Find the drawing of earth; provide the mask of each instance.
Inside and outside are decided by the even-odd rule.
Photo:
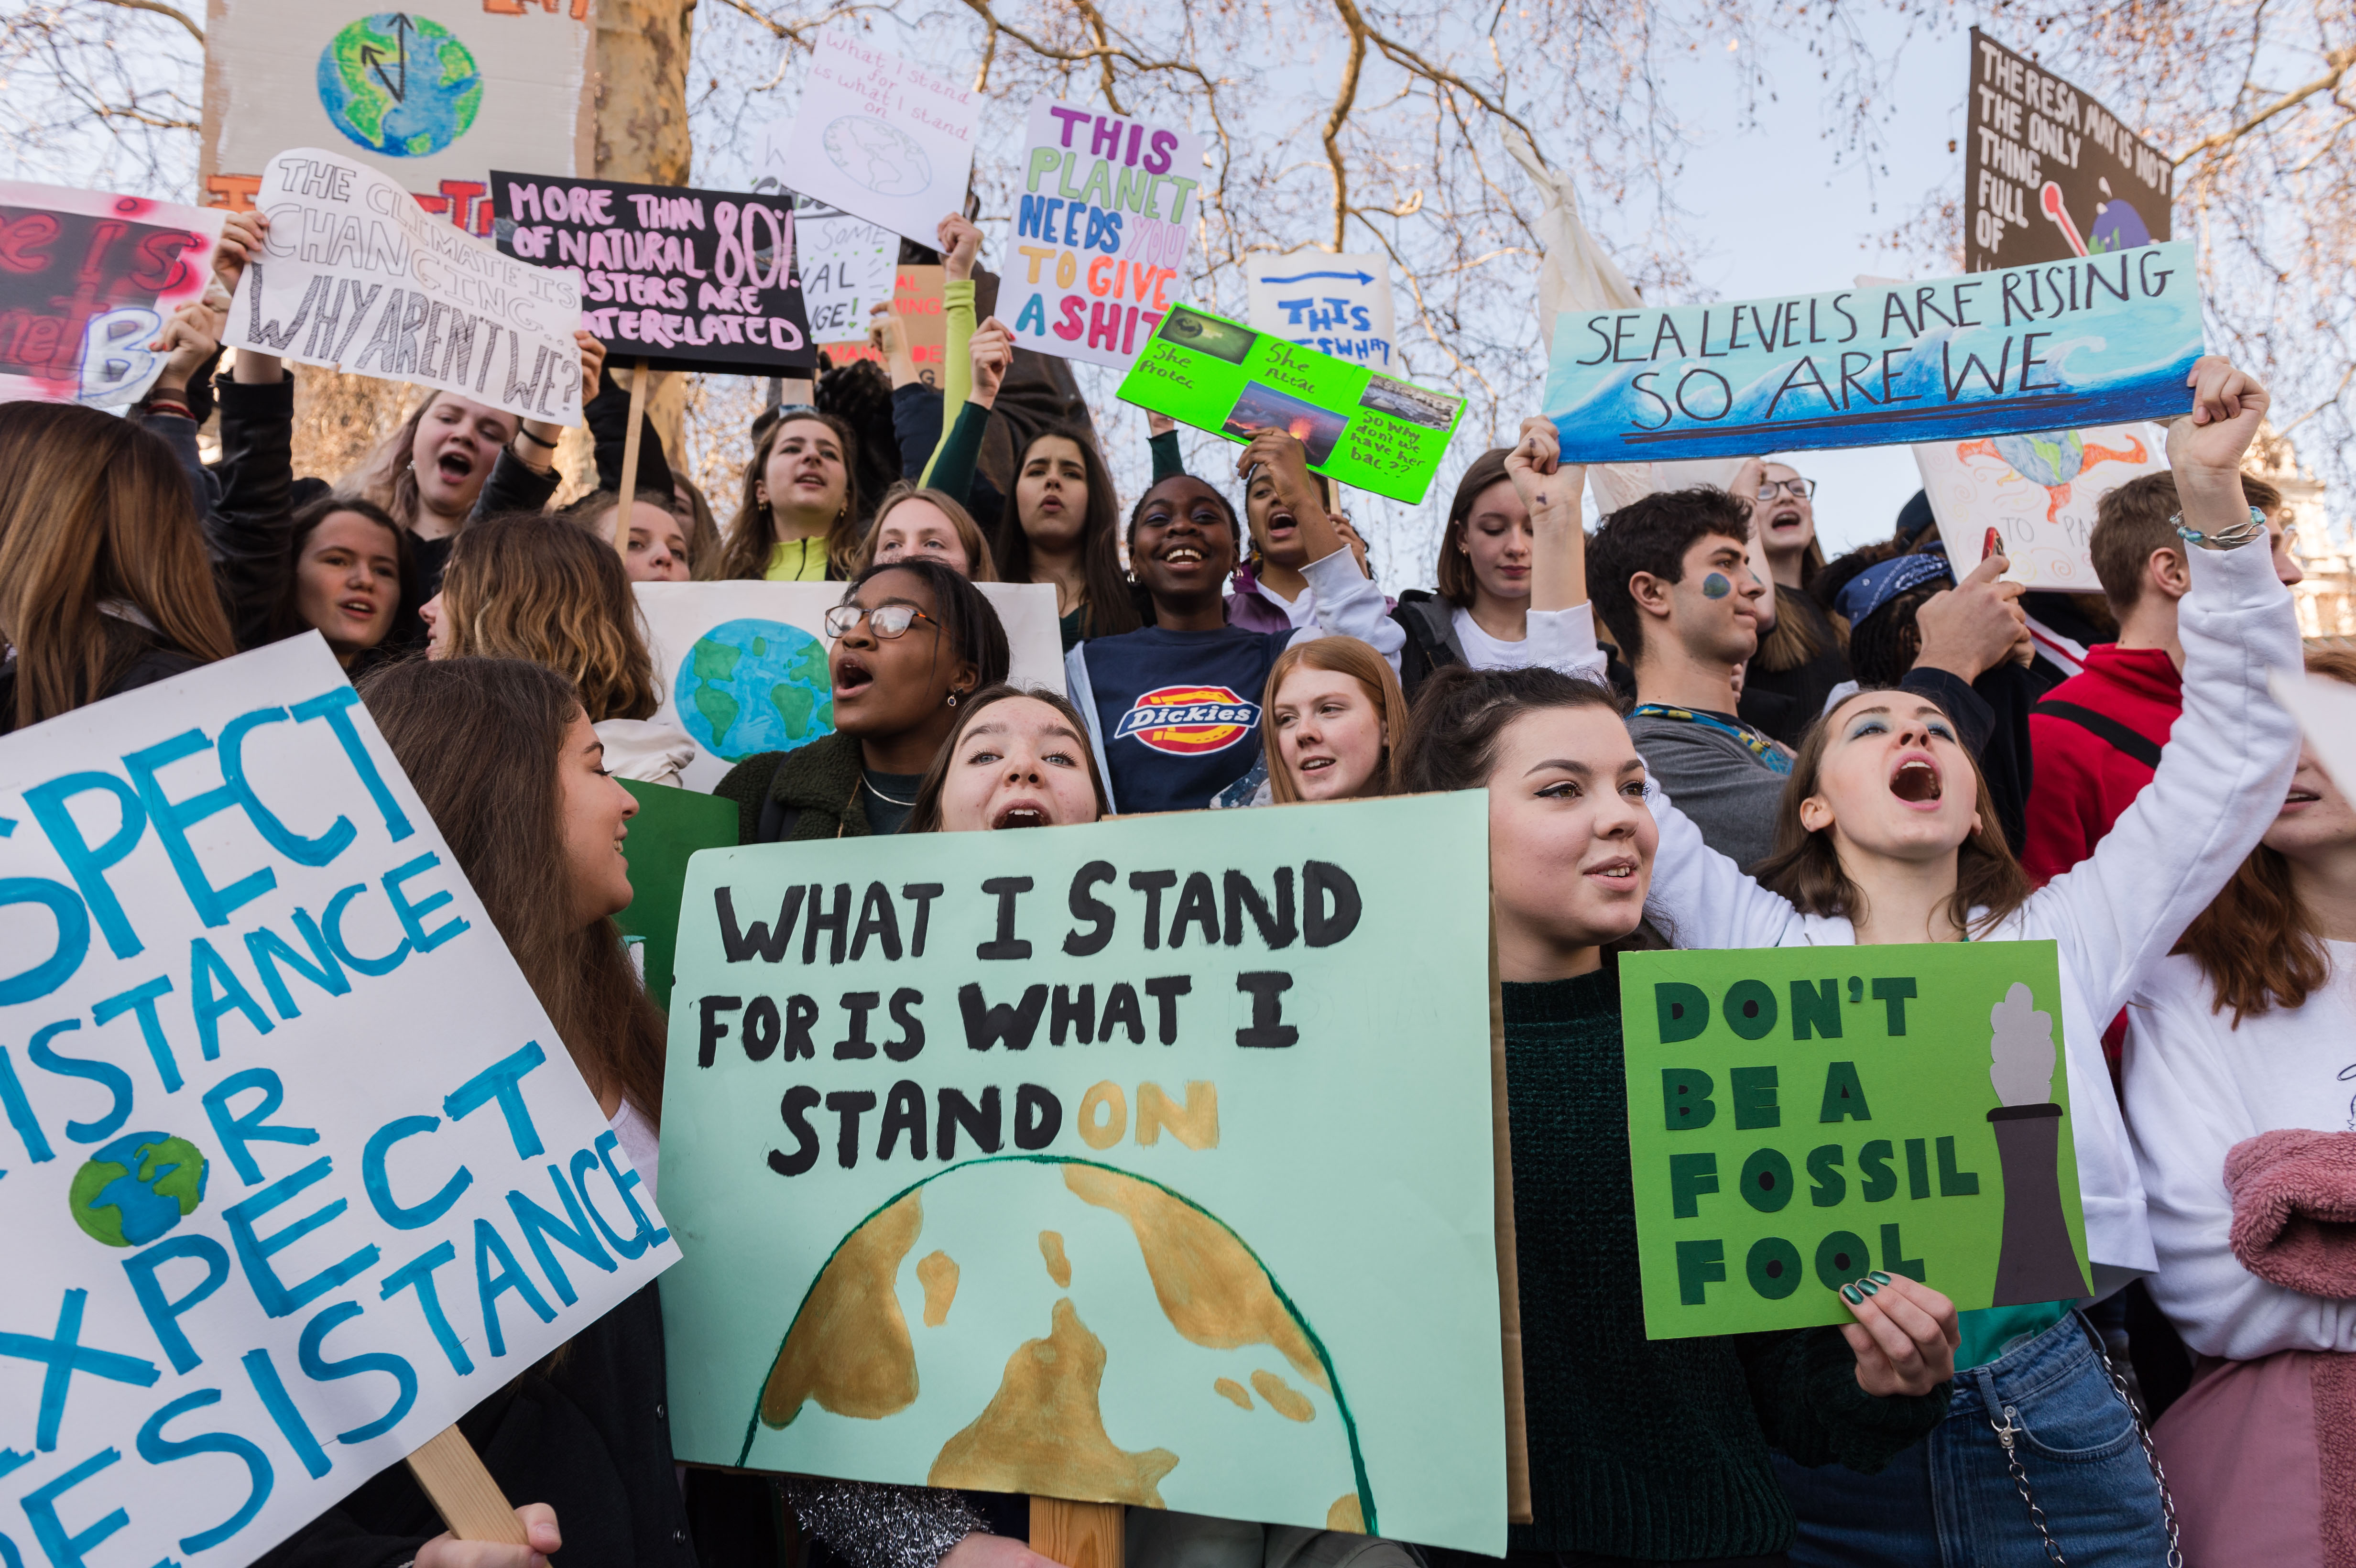
[[[933,1453],[927,1485],[1087,1499],[1196,1512],[1241,1488],[1266,1488],[1269,1518],[1322,1512],[1327,1528],[1367,1531],[1376,1520],[1347,1404],[1321,1340],[1257,1255],[1220,1221],[1167,1187],[1091,1161],[1012,1155],[958,1164],[901,1194],[843,1238],[795,1313],[757,1393],[743,1451],[749,1456],[764,1431],[787,1428],[838,1455]]]
[[[680,723],[700,745],[732,763],[760,752],[794,749],[831,732],[831,684],[825,643],[798,627],[774,621],[749,618],[730,621],[712,628],[694,643],[671,682]]]
[[[371,152],[393,157],[424,157],[446,149],[470,128],[481,107],[485,85],[474,58],[465,45],[439,23],[401,12],[374,14],[348,24],[335,35],[320,57],[316,76],[317,95],[330,121],[348,140]]]
[[[115,1138],[82,1165],[70,1186],[69,1200],[75,1221],[93,1239],[113,1247],[142,1246],[164,1236],[201,1204],[209,1168],[202,1152],[187,1140],[163,1133],[139,1132]]]
[[[848,177],[882,196],[912,197],[924,192],[933,181],[929,160],[922,145],[895,126],[867,115],[852,114],[837,118],[825,128],[820,141],[830,158]]]

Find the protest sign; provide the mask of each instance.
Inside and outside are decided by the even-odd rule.
[[[1246,266],[1249,321],[1256,328],[1295,345],[1387,371],[1393,366],[1396,331],[1387,260],[1379,256],[1341,254],[1312,249],[1283,256],[1253,256]]]
[[[223,214],[126,196],[0,180],[0,399],[75,402],[100,408],[123,408],[146,395],[166,358],[147,349],[173,310],[201,297],[211,280],[210,254],[220,231]]]
[[[493,162],[562,175],[593,170],[596,91],[587,69],[594,34],[585,0],[402,0],[402,8],[360,16],[297,0],[209,0],[199,172],[208,204],[244,210],[253,208],[266,162],[289,147],[328,146],[377,169],[413,194],[422,208],[472,234],[490,234],[489,170]]]
[[[964,208],[981,103],[970,90],[873,46],[839,27],[829,27],[818,38],[785,152],[785,182],[791,189],[878,223],[926,246],[935,244],[941,218]]]
[[[738,761],[761,752],[793,749],[832,732],[831,684],[823,615],[845,595],[842,583],[740,581],[634,585],[663,700],[654,718],[681,728],[698,746],[697,758],[680,774],[686,786],[708,792]],[[976,583],[997,612],[1009,637],[1013,684],[1064,692],[1064,668],[1053,585],[1046,584]]]
[[[1837,1290],[1874,1270],[1906,1275],[1945,1294],[1965,1310],[2091,1295],[2062,1040],[2057,954],[2052,942],[1977,942],[1939,944],[1644,953],[1622,955],[1622,997],[1632,1170],[1648,1338],[1672,1339],[1851,1322]]]
[[[2168,472],[2164,434],[2154,426],[2136,424],[2005,435],[1915,445],[1914,452],[1927,496],[1959,580],[1978,567],[1993,533],[2009,563],[2004,579],[2040,591],[2100,592],[2086,544],[2102,496],[2143,475]]]
[[[1118,391],[1120,400],[1241,443],[1266,428],[1288,431],[1303,443],[1310,468],[1344,484],[1413,504],[1424,498],[1462,410],[1462,399],[1431,391],[1180,304],[1164,316]]]
[[[1130,367],[1172,302],[1183,277],[1204,169],[1203,141],[1185,128],[1102,113],[1041,95],[1030,106],[1023,169],[999,314],[1011,323],[1015,344],[1043,353],[1123,368]]]
[[[940,265],[898,265],[890,296],[891,313],[899,322],[913,367],[925,386],[942,387],[946,357],[947,328],[944,295],[947,271]],[[883,355],[862,337],[861,341],[827,344],[826,352],[839,364],[860,358],[883,364]]]
[[[2122,253],[1929,282],[1857,287],[1807,296],[1641,310],[1565,312],[1558,318],[1543,406],[1561,432],[1563,460],[1573,463],[1688,458],[1975,438],[2180,414],[2187,403],[2186,380],[2203,343],[2193,246],[2176,242]]]
[[[256,201],[272,221],[263,251],[241,276],[223,341],[232,347],[453,392],[530,419],[561,424],[580,422],[579,287],[564,272],[528,265],[425,214],[387,176],[333,153],[304,147],[271,158]]]
[[[808,370],[817,364],[798,286],[791,273],[796,225],[789,203],[779,197],[605,180],[577,180],[494,171],[495,238],[502,253],[573,277],[584,304],[583,325],[604,342],[616,363],[644,362],[647,368],[754,376]]]
[[[2169,240],[2174,165],[2167,155],[2133,136],[2113,113],[2079,90],[1974,29],[1970,32],[1971,65],[1965,133],[1965,267],[1974,272],[2112,252]]]
[[[0,1540],[5,1562],[245,1563],[433,1437],[651,1280],[678,1255],[649,1194],[466,879],[325,644],[314,634],[200,668],[0,739],[0,1223],[12,1241],[0,1298],[0,1499],[31,1532],[31,1548]]]
[[[730,1237],[664,1281],[675,1450],[684,1461],[1156,1507],[1503,1552],[1507,1510],[1490,1061],[1485,805],[1477,793],[1066,827],[758,847],[696,856],[684,898],[666,1088],[665,1205],[682,1233]]]
[[[631,903],[616,917],[643,983],[659,1007],[668,1008],[672,980],[680,894],[690,858],[699,850],[734,846],[738,840],[738,813],[734,803],[691,789],[627,780],[616,781],[638,802],[639,811],[630,820],[624,848],[633,894]]]
[[[795,205],[797,269],[813,341],[827,347],[839,364],[844,357],[832,352],[836,345],[865,346],[871,309],[892,299],[900,238],[886,227],[815,202],[798,201]]]

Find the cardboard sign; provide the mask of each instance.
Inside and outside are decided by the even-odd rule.
[[[895,269],[891,297],[892,313],[902,324],[912,360],[924,385],[941,388],[946,363],[945,268],[937,265],[902,265]],[[863,340],[826,345],[826,353],[839,364],[860,358],[883,363],[883,355]]]
[[[971,90],[875,47],[841,27],[820,32],[786,147],[786,182],[792,189],[875,222],[928,247],[936,243],[941,218],[964,207],[981,104]]]
[[[388,176],[333,153],[304,147],[271,158],[256,201],[272,221],[264,251],[241,275],[224,342],[291,360],[443,389],[533,420],[561,424],[580,423],[580,349],[572,336],[581,319],[579,286],[567,272],[524,263],[423,212]]]
[[[473,235],[490,234],[489,172],[494,162],[565,176],[594,168],[595,91],[587,68],[594,34],[586,0],[403,0],[401,8],[370,14],[293,0],[209,0],[199,174],[209,205],[252,209],[268,160],[289,147],[325,146],[369,165],[401,184],[424,210]]]
[[[669,1060],[663,1199],[683,1234],[727,1235],[664,1282],[675,1452],[688,1462],[1133,1504],[1503,1552],[1507,1512],[1490,1077],[1485,804],[1478,793],[1055,827],[758,847],[696,856],[684,900]]]
[[[1202,139],[1183,127],[1121,118],[1041,95],[1030,106],[1023,169],[998,315],[1010,323],[1018,347],[1125,369],[1132,364],[1183,284],[1191,234],[1198,220],[1195,193],[1205,176]]]
[[[0,1295],[0,1556],[10,1563],[246,1563],[434,1436],[652,1279],[678,1255],[648,1193],[420,801],[321,639],[306,634],[0,739],[0,1221],[11,1246]]]
[[[201,297],[210,282],[211,254],[224,215],[126,196],[0,180],[0,400],[66,401],[109,409],[126,407],[147,394],[166,358],[147,348],[174,309]]]
[[[1181,304],[1164,317],[1118,391],[1121,400],[1243,444],[1262,429],[1287,430],[1304,443],[1309,467],[1343,484],[1413,504],[1426,495],[1462,411],[1463,399],[1430,391]]]
[[[797,267],[813,341],[832,350],[836,345],[864,345],[872,307],[891,299],[900,238],[887,227],[819,203],[801,201],[795,204]]]
[[[2180,414],[2188,404],[2187,378],[2203,346],[2194,247],[2170,243],[2124,253],[1923,283],[1855,287],[1813,296],[1643,310],[1564,312],[1558,318],[1543,404],[1561,432],[1563,461],[1580,463],[1723,456],[1990,436]]]
[[[1974,272],[2110,253],[2169,239],[2174,165],[2167,155],[2136,138],[2104,105],[1973,28],[1965,137],[1966,267]]]
[[[2164,433],[2154,426],[2136,424],[1987,437],[1916,445],[1914,451],[1933,511],[1959,578],[1978,568],[1993,532],[2010,563],[2004,578],[2040,590],[2082,592],[2101,591],[2087,548],[2101,497],[2134,478],[2168,470]]]
[[[1246,266],[1249,322],[1257,328],[1293,344],[1382,370],[1391,368],[1396,340],[1394,304],[1387,257],[1342,254],[1310,249],[1281,257],[1253,256]]]
[[[663,699],[655,719],[681,727],[695,742],[699,753],[680,776],[688,788],[710,792],[734,764],[756,753],[794,749],[832,732],[830,647],[822,619],[845,595],[842,582],[636,583],[635,588]],[[976,584],[998,613],[1009,637],[1013,684],[1064,692],[1064,667],[1053,584]]]
[[[584,303],[583,325],[604,342],[617,365],[644,360],[648,368],[753,376],[807,370],[817,364],[798,285],[792,273],[796,222],[789,202],[778,197],[604,180],[572,180],[495,171],[496,240],[501,252],[573,277]]]
[[[1905,1275],[1944,1292],[1963,1310],[2090,1296],[2062,1039],[2057,952],[2051,941],[1957,944],[1628,954],[1621,961],[1629,1135],[1648,1338],[1671,1339],[1853,1322],[1837,1290],[1875,1270]]]

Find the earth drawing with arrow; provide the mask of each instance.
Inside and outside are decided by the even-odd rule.
[[[424,157],[445,150],[471,127],[481,107],[485,82],[473,55],[455,35],[435,21],[389,11],[353,21],[336,33],[321,54],[316,77],[318,97],[330,121],[342,134],[367,151],[391,157]]]

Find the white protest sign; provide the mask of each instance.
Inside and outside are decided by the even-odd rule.
[[[530,265],[427,214],[389,176],[333,153],[305,147],[278,154],[266,164],[255,204],[271,220],[262,257],[249,265],[240,282],[224,341],[232,347],[453,392],[527,418],[561,424],[580,423],[580,359],[573,334],[581,323],[580,287],[573,272]]]
[[[1016,344],[1040,352],[1127,369],[1180,293],[1205,171],[1202,139],[1184,128],[1103,113],[1042,95],[1030,107],[1021,188],[997,315],[1011,323]]]
[[[1393,367],[1396,341],[1394,302],[1386,257],[1332,253],[1312,248],[1283,256],[1253,255],[1246,265],[1249,325],[1262,332],[1326,354],[1387,370]]]
[[[795,749],[832,732],[831,685],[824,614],[844,599],[844,583],[740,581],[635,584],[662,700],[655,720],[678,725],[694,741],[698,755],[680,774],[684,786],[709,792],[736,763],[760,752]],[[1053,584],[976,583],[996,611],[1009,638],[1012,684],[1064,693],[1064,664]]]
[[[2164,434],[2152,425],[2137,423],[1921,443],[1913,446],[1924,489],[1958,578],[1969,575],[1986,557],[1989,533],[1997,534],[2009,565],[2005,578],[2036,590],[2083,592],[2101,592],[2087,547],[2101,496],[2140,475],[2168,471]]]
[[[321,639],[311,634],[0,737],[0,1228],[12,1240],[0,1297],[0,1561],[52,1565],[245,1564],[431,1437],[653,1279],[679,1257],[644,1187],[444,842]]]
[[[924,245],[934,245],[942,216],[963,209],[981,106],[973,91],[849,36],[837,27],[820,33],[786,149],[787,187],[884,226]]]
[[[2276,668],[2269,671],[2269,688],[2276,700],[2298,721],[2308,745],[2343,795],[2356,800],[2356,688],[2331,678]]]
[[[796,209],[797,260],[813,343],[865,345],[871,308],[890,302],[894,292],[900,238],[890,228],[819,204]]]

